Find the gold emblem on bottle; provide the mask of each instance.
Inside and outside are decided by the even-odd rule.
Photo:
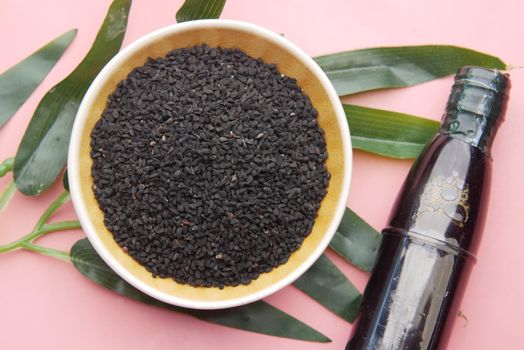
[[[470,207],[468,203],[469,195],[469,189],[463,179],[459,178],[457,172],[453,172],[452,176],[446,177],[443,176],[437,177],[427,184],[420,199],[420,204],[415,218],[418,219],[422,216],[428,214],[438,214],[443,215],[451,219],[453,223],[462,228],[469,218]]]

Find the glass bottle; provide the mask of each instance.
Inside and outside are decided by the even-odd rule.
[[[360,316],[346,350],[413,350],[444,349],[457,314],[468,278],[475,262],[485,220],[490,190],[492,160],[490,150],[495,134],[504,117],[510,85],[509,76],[499,71],[476,67],[463,67],[456,75],[439,132],[424,150],[413,166],[402,188],[392,211],[388,227],[383,230],[383,238],[377,262],[365,291],[360,311]]]

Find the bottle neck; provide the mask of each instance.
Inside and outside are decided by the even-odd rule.
[[[479,149],[486,154],[490,154],[492,144],[500,123],[494,123],[488,119],[470,112],[460,111],[452,111],[445,114],[443,118],[439,133],[445,135],[458,139]]]
[[[508,98],[508,94],[510,85],[508,75],[498,71],[477,67],[465,67],[458,72],[449,97],[445,113],[442,119],[440,133],[458,139],[479,149],[483,152],[489,154],[495,136],[498,128],[503,121]]]

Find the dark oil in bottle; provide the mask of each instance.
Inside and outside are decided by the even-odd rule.
[[[359,350],[444,349],[457,314],[467,281],[474,264],[485,221],[490,189],[492,160],[490,150],[497,129],[503,120],[510,84],[508,75],[498,71],[477,67],[464,67],[457,73],[439,132],[414,164],[394,205],[388,227],[383,230],[383,238],[377,262],[364,294],[358,322],[346,350]]]

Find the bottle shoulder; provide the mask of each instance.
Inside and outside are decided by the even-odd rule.
[[[472,246],[474,233],[483,222],[483,214],[487,200],[491,176],[491,159],[479,149],[457,139],[446,135],[439,135],[428,146],[412,168],[397,199],[390,220],[389,227],[410,231],[441,241],[461,249],[471,250]]]

